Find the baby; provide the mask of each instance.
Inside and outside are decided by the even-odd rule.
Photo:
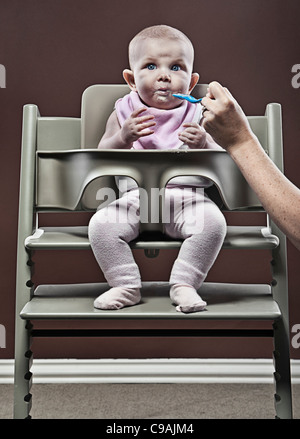
[[[123,76],[132,92],[116,102],[115,109],[108,120],[105,132],[99,144],[99,149],[176,149],[180,148],[207,149],[221,149],[205,131],[201,126],[202,108],[200,104],[192,104],[174,97],[173,93],[190,94],[198,81],[199,75],[193,72],[194,49],[191,42],[181,31],[165,25],[148,27],[135,36],[129,46],[129,59],[130,69],[123,70]],[[207,305],[197,293],[220,250],[226,233],[226,224],[222,213],[201,188],[210,187],[211,183],[208,179],[196,177],[176,177],[168,183],[165,193],[165,200],[172,212],[170,219],[164,226],[166,235],[184,240],[172,268],[170,279],[170,297],[177,310],[186,313],[201,311]],[[107,281],[111,288],[96,299],[93,306],[100,309],[116,309],[137,304],[141,299],[141,276],[128,243],[139,235],[139,220],[136,214],[139,208],[139,192],[135,183],[131,179],[127,190],[121,198],[96,212],[89,223],[89,239],[96,259]],[[114,216],[117,210],[119,220],[112,223],[106,219]],[[184,196],[184,208],[182,208],[183,192],[189,187],[188,196]],[[195,215],[195,205],[197,213],[201,209],[202,215]]]

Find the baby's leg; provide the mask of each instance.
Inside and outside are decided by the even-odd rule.
[[[102,309],[117,309],[129,306],[134,305],[140,301],[141,297],[140,293],[141,281],[139,270],[134,258],[128,242],[137,237],[139,232],[139,222],[137,214],[139,204],[138,191],[131,191],[120,199],[115,201],[105,208],[99,210],[91,219],[89,225],[89,237],[92,249],[96,259],[108,283],[112,288],[98,297],[94,303],[94,307]]]
[[[184,198],[183,204],[178,192],[179,188],[170,189],[170,191],[176,191],[173,196],[174,200],[174,215],[171,222],[166,225],[166,233],[175,238],[185,238],[171,272],[170,281],[171,286],[170,293],[171,298],[176,305],[178,311],[187,312],[194,312],[202,310],[206,305],[197,292],[214,262],[221,248],[226,232],[226,223],[222,213],[214,203],[200,189],[187,191],[188,193]]]

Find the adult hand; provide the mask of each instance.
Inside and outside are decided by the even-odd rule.
[[[296,247],[300,250],[300,190],[282,174],[266,153],[251,130],[247,119],[241,108],[228,90],[215,81],[209,85],[207,96],[203,98],[202,103],[205,107],[203,126],[209,132],[216,142],[225,148],[233,159],[260,200],[265,210]]]
[[[255,137],[249,125],[247,118],[239,105],[228,90],[215,81],[209,84],[207,95],[203,98],[201,103],[205,107],[203,115],[203,120],[202,125],[208,133],[210,133],[215,141],[229,152],[232,148],[236,148],[246,142],[253,139]]]

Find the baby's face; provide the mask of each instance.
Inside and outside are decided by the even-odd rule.
[[[132,89],[138,92],[141,99],[146,105],[162,109],[172,109],[183,103],[171,95],[174,93],[189,94],[195,84],[198,80],[198,74],[192,74],[193,62],[193,56],[191,48],[184,41],[165,39],[148,39],[140,41],[135,49],[134,63],[133,67],[134,85]]]

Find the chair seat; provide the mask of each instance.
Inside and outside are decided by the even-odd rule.
[[[25,241],[26,248],[31,250],[64,249],[90,249],[90,244],[88,238],[88,226],[73,226],[71,227],[47,227],[39,228],[33,235],[28,237]],[[237,248],[260,249],[273,249],[277,247],[279,243],[278,237],[270,233],[268,228],[263,226],[228,226],[226,237],[224,241],[223,248]],[[158,232],[150,235],[143,234],[136,240],[131,242],[131,247],[135,249],[151,249],[178,248],[182,245],[182,240],[173,240]]]
[[[274,320],[280,317],[281,313],[277,304],[272,298],[270,285],[226,284],[205,282],[199,291],[208,304],[205,311],[188,314],[177,312],[169,297],[169,285],[165,282],[144,282],[142,293],[142,302],[136,306],[124,308],[120,310],[98,310],[93,307],[93,301],[100,294],[108,289],[108,285],[104,283],[61,285],[41,285],[37,287],[32,300],[25,305],[20,314],[21,318],[30,320],[39,319],[181,319],[234,320],[238,319],[255,320]]]

